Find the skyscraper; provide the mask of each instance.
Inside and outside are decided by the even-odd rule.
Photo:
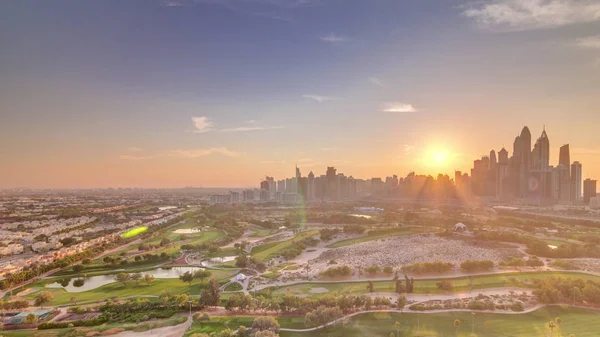
[[[316,190],[315,177],[313,172],[311,170],[308,175],[308,196],[307,200],[314,200],[316,195]]]
[[[560,147],[559,158],[559,165],[561,164],[563,165],[569,169],[571,164],[570,159],[570,155],[569,144],[566,144]]]
[[[576,160],[571,166],[571,200],[576,201],[581,200],[582,196],[582,164]]]
[[[338,183],[336,169],[333,167],[327,167],[326,176],[327,182],[326,187],[327,193],[327,197],[332,200],[334,200],[338,199]]]
[[[583,186],[583,200],[585,204],[589,203],[592,197],[596,197],[597,193],[597,189],[596,191],[597,185],[597,181],[588,178],[584,181]]]
[[[548,170],[549,166],[550,146],[548,137],[544,127],[544,129],[541,135],[537,140],[532,151],[531,156],[531,170]]]
[[[506,197],[505,185],[505,180],[508,175],[508,151],[503,147],[498,153],[498,160],[495,179],[496,183],[496,196],[501,198]]]

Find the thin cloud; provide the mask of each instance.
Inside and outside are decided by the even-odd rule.
[[[385,87],[385,86],[381,80],[379,78],[375,77],[371,77],[367,80],[372,84],[381,87]]]
[[[407,155],[412,155],[414,152],[416,148],[414,145],[406,144],[404,144],[403,147],[404,153]]]
[[[195,129],[194,132],[199,133],[203,133],[208,132],[213,130],[214,122],[210,121],[208,117],[204,116],[199,116],[201,117],[192,117],[192,120],[194,124]]]
[[[462,14],[467,17],[473,19],[484,28],[502,31],[516,31],[553,28],[578,23],[594,22],[600,20],[600,3],[594,1],[580,0],[489,0],[478,2],[466,8]]]
[[[578,47],[590,49],[600,49],[600,35],[596,35],[594,36],[590,36],[576,39],[576,44]]]
[[[139,156],[122,154],[118,157],[122,160],[127,160],[132,161],[143,160],[155,158],[158,156]]]
[[[301,96],[304,97],[302,98],[314,100],[320,103],[327,102],[325,101],[330,101],[338,99],[339,98],[334,97],[317,95],[311,94],[305,94]]]
[[[244,126],[240,127],[230,128],[226,128],[218,130],[218,131],[223,132],[242,132],[253,131],[266,130],[281,129],[286,128],[283,126]]]
[[[274,126],[260,125],[257,121],[253,120],[246,121],[246,125],[238,127],[226,128],[215,128],[215,124],[206,116],[200,117],[191,117],[195,127],[194,133],[204,133],[213,131],[224,132],[240,132],[253,131],[266,130],[279,129],[286,128],[283,126]]]
[[[194,159],[214,154],[219,154],[230,157],[236,157],[240,156],[240,153],[230,150],[225,147],[220,147],[216,148],[199,149],[185,150],[173,150],[168,153],[168,156],[186,158]]]
[[[571,151],[573,154],[584,155],[599,156],[600,154],[600,148],[572,148]]]
[[[347,42],[349,39],[346,37],[333,33],[329,33],[329,34],[321,36],[320,39],[321,41],[330,43],[334,44],[333,43]]]
[[[411,104],[409,104],[398,102],[390,102],[382,104],[381,110],[385,112],[391,112],[410,113],[419,111]]]
[[[164,1],[163,4],[166,7],[183,7],[184,5],[184,3],[179,1]]]
[[[129,147],[127,150],[131,152],[139,152],[143,151],[143,149],[136,147]]]
[[[321,151],[325,151],[323,152],[338,150],[339,148],[337,147],[325,147],[321,148]]]

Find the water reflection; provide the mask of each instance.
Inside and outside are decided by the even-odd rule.
[[[68,292],[82,292],[92,290],[107,284],[115,282],[116,273],[112,275],[105,275],[67,279],[62,279],[56,282],[45,285],[48,288],[63,288]],[[195,267],[171,267],[167,268],[158,268],[151,270],[141,272],[142,275],[147,274],[153,275],[156,278],[177,278],[182,274],[188,271],[194,272],[198,270],[203,270],[203,268]]]

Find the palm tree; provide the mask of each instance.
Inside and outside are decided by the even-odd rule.
[[[557,325],[561,325],[562,321],[563,320],[559,317],[557,317],[556,316],[555,321],[557,324]]]
[[[400,322],[396,321],[395,324],[397,335],[397,337],[399,337],[399,332],[401,324]]]
[[[456,333],[461,324],[461,321],[459,319],[455,319],[453,323],[453,324],[455,328],[455,333]]]
[[[554,336],[553,335],[553,330],[556,326],[555,322],[554,321],[550,321],[548,324],[549,329],[550,327],[551,332],[550,337]]]

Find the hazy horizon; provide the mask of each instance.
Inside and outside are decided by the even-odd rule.
[[[149,1],[47,1],[8,1],[0,3],[0,41],[4,47],[0,57],[0,110],[2,114],[0,133],[0,188],[104,188],[109,187],[178,188],[197,185],[206,188],[255,188],[266,175],[280,179],[293,176],[296,163],[303,173],[323,174],[328,165],[347,175],[365,179],[398,175],[443,173],[453,177],[454,169],[469,173],[474,160],[505,147],[511,155],[514,139],[525,125],[531,130],[533,145],[545,126],[550,142],[550,165],[557,165],[560,145],[571,144],[571,160],[583,163],[583,178],[600,179],[600,145],[596,139],[600,116],[600,5],[589,1],[539,0],[437,1],[246,0],[242,1],[213,0]]]

